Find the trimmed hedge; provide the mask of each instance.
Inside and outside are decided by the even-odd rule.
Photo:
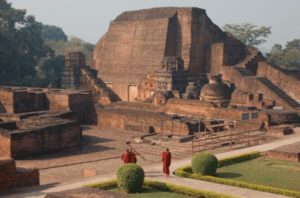
[[[212,154],[204,152],[200,152],[202,153],[197,153],[197,154],[193,156],[191,163],[193,172],[196,173],[204,175],[214,175],[216,174],[216,170],[218,166],[218,161],[216,157]]]
[[[155,189],[159,189],[159,190],[177,193],[199,198],[235,198],[232,196],[212,192],[208,191],[198,190],[173,184],[162,182],[153,181],[145,180],[144,182],[144,186],[150,187]],[[87,185],[85,186],[95,188],[106,190],[117,188],[117,180],[109,180],[111,181],[107,181],[99,183]]]
[[[164,191],[174,192],[175,193],[187,195],[192,197],[203,198],[233,198],[233,196],[226,195],[208,191],[201,190],[197,190],[192,188],[180,186],[165,182],[152,181],[146,180],[148,181],[145,181],[144,185],[150,187]]]
[[[143,169],[139,166],[135,164],[131,163],[127,164],[126,164],[120,167],[117,172],[117,178],[118,186],[127,193],[134,193],[142,191],[143,187],[144,179],[144,173]]]
[[[107,181],[98,183],[86,185],[84,186],[87,187],[96,188],[104,190],[108,190],[113,189],[118,187],[117,182],[117,180],[109,180]]]
[[[250,160],[255,159],[262,156],[260,152],[252,152],[250,153],[239,155],[233,157],[227,158],[220,160],[218,164],[218,168],[226,166],[237,163]]]
[[[284,189],[267,186],[254,184],[250,183],[237,181],[210,176],[207,176],[193,173],[192,170],[191,166],[186,166],[175,170],[175,175],[188,178],[202,180],[204,181],[217,183],[227,185],[256,190],[260,191],[273,193],[288,196],[299,198],[300,198],[300,192]],[[249,160],[254,159],[261,156],[261,154],[255,153],[248,153],[250,154],[246,154],[221,160],[219,162],[219,167],[236,163]]]

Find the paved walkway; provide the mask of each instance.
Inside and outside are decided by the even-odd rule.
[[[219,184],[185,178],[181,178],[174,176],[167,178],[163,177],[161,173],[161,164],[154,165],[143,167],[146,173],[146,178],[150,180],[162,181],[172,183],[179,185],[210,191],[222,193],[230,195],[237,197],[246,198],[282,198],[286,196],[284,196],[241,188]],[[57,184],[52,184],[36,187],[26,188],[15,190],[9,195],[5,195],[6,198],[22,198],[26,197],[31,198],[42,198],[46,194],[53,192],[57,192],[67,190],[79,188],[86,184],[96,183],[102,181],[109,180],[115,178],[115,173],[111,173],[106,175],[102,175],[95,177],[87,179],[83,179],[70,183],[55,185]],[[254,151],[258,151],[262,152],[266,151],[271,150],[277,147],[290,144],[295,143],[300,141],[300,136],[292,135],[286,139],[271,143],[246,148],[227,152],[216,155],[218,159],[224,158],[237,155]],[[186,165],[190,163],[190,159],[185,159],[183,160],[174,161],[171,167],[172,171],[173,171],[179,167]]]

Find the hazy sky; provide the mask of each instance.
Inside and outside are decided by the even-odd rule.
[[[253,24],[271,26],[272,28],[272,36],[268,39],[268,43],[261,47],[265,48],[269,48],[275,43],[280,43],[284,44],[285,42],[296,38],[300,38],[300,0],[108,0],[104,1],[100,0],[7,0],[13,3],[13,7],[27,9],[28,13],[36,16],[37,20],[44,23],[62,27],[67,34],[79,37],[92,43],[96,43],[99,38],[107,31],[110,21],[112,20],[123,11],[140,9],[144,8],[174,6],[197,7],[206,9],[208,15],[214,23],[221,27],[225,24],[242,23],[248,22]]]

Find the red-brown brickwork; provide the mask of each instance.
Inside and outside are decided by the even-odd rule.
[[[82,133],[81,128],[76,121],[66,120],[55,118],[47,118],[31,117],[30,119],[19,121],[17,130],[10,130],[3,131],[0,135],[0,144],[1,142],[0,152],[1,156],[6,157],[10,157],[17,158],[24,157],[52,152],[59,151],[63,149],[80,145]]]
[[[28,169],[29,168],[24,168],[16,167],[16,163],[13,159],[5,158],[0,158],[0,192],[6,191],[7,190],[11,188],[29,186],[39,185],[39,172],[38,170],[34,168]]]
[[[95,67],[99,72],[99,76],[104,82],[111,83],[113,91],[119,95],[122,100],[128,100],[128,85],[138,85],[140,80],[145,77],[147,73],[151,73],[160,68],[160,64],[163,57],[168,56],[182,57],[185,63],[185,68],[195,74],[209,72],[209,51],[211,43],[221,40],[225,35],[207,16],[205,10],[197,8],[156,8],[152,9],[125,12],[118,16],[115,20],[111,22],[108,32],[101,38],[96,47],[93,58]]]
[[[266,77],[279,87],[285,91],[286,93],[299,102],[300,102],[300,88],[299,90],[300,84],[300,72],[298,71],[292,71],[284,70],[275,65],[265,62],[260,62],[258,68],[257,75],[259,76]]]
[[[158,112],[142,112],[141,110],[127,109],[121,109],[97,108],[98,116],[98,124],[100,128],[111,128],[128,130],[141,132],[148,133],[171,134],[176,135],[182,135],[182,136],[191,134],[191,133],[188,127],[188,124],[180,120],[173,119],[169,116]]]
[[[265,154],[266,157],[279,160],[295,161],[298,162],[300,161],[300,143],[296,143],[292,144],[280,147],[273,150],[269,151]]]

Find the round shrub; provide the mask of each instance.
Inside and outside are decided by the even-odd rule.
[[[133,193],[142,191],[144,180],[144,172],[142,168],[136,164],[130,163],[131,164],[126,164],[120,167],[117,172],[117,178],[118,186],[123,190],[128,193]]]
[[[194,173],[205,175],[215,175],[218,164],[218,162],[217,158],[213,155],[209,153],[203,152],[202,152],[193,156],[192,161],[192,169]]]

